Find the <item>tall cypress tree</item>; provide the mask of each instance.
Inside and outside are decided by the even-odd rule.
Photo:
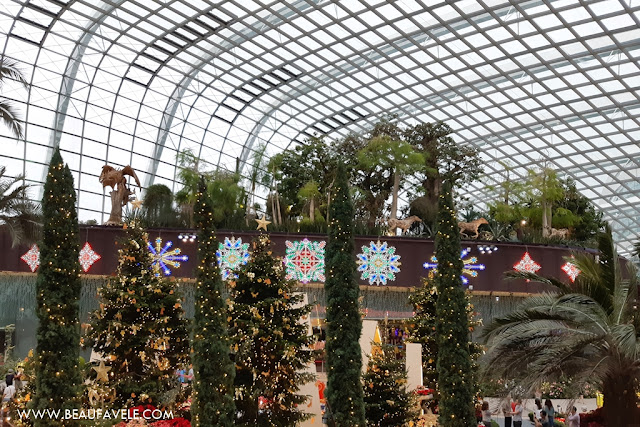
[[[365,426],[365,415],[361,377],[362,359],[359,341],[362,328],[362,321],[358,307],[359,288],[356,275],[357,269],[353,254],[354,250],[353,223],[354,209],[349,193],[347,172],[344,164],[339,164],[334,185],[334,196],[331,204],[328,243],[326,251],[326,277],[325,289],[327,304],[327,340],[326,347],[328,371],[327,376],[327,397],[331,411],[338,426]]]
[[[43,223],[43,234],[40,246],[40,266],[37,279],[37,312],[39,323],[37,332],[36,395],[31,407],[35,409],[68,409],[79,408],[79,397],[82,379],[78,366],[80,342],[79,313],[79,299],[81,290],[78,235],[79,231],[76,207],[76,198],[73,178],[68,166],[64,164],[58,148],[53,155],[49,167],[42,200]],[[71,420],[39,419],[35,421],[36,426],[69,426],[78,424]]]
[[[199,263],[196,275],[196,297],[192,345],[193,352],[192,357],[194,368],[194,401],[192,405],[194,426],[232,426],[235,418],[234,389],[235,366],[229,355],[231,346],[227,330],[227,308],[222,296],[223,285],[216,259],[217,242],[213,222],[213,206],[203,181],[201,181],[194,208],[194,218],[200,229],[198,240],[198,255]]]
[[[469,345],[469,322],[467,312],[467,300],[461,279],[463,263],[460,257],[460,238],[450,185],[445,185],[439,197],[438,226],[435,240],[436,256],[438,260],[438,268],[434,275],[434,281],[438,294],[436,305],[436,318],[441,320],[436,324],[436,336],[438,347],[437,369],[438,373],[438,382],[441,399],[439,403],[439,424],[445,427],[467,427],[476,424],[473,406],[473,381],[469,374],[472,368]]]

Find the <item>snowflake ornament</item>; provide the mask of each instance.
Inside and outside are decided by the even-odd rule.
[[[362,273],[361,280],[368,280],[369,284],[387,285],[388,281],[395,281],[395,274],[400,272],[399,266],[402,264],[398,261],[401,257],[395,254],[396,248],[387,244],[387,242],[382,243],[378,240],[375,244],[372,240],[369,246],[362,246],[363,253],[357,255],[358,271]]]
[[[513,267],[516,271],[534,273],[541,269],[541,265],[540,265],[531,258],[528,252],[525,252],[521,260],[516,264]]]
[[[26,253],[21,256],[21,259],[28,265],[32,272],[36,271],[40,264],[40,252],[38,247],[35,243]]]
[[[478,272],[486,269],[485,265],[478,262],[478,258],[474,256],[467,258],[467,256],[470,252],[472,248],[468,248],[461,250],[460,258],[463,262],[463,266],[461,280],[464,285],[469,285],[469,279],[467,276],[474,278],[478,276]],[[433,274],[437,270],[438,262],[435,255],[430,258],[431,263],[427,262],[422,265],[426,270],[431,270],[429,274]]]
[[[171,275],[171,271],[168,265],[176,269],[181,266],[180,262],[184,262],[188,261],[188,255],[180,255],[181,249],[177,248],[172,250],[169,249],[174,245],[171,241],[167,241],[163,247],[162,244],[162,238],[158,237],[155,241],[155,247],[149,242],[147,242],[148,249],[152,252],[153,260],[152,267],[156,276],[160,276],[160,270],[166,276]]]
[[[566,262],[561,268],[569,277],[571,281],[571,282],[575,282],[575,280],[580,273],[582,271],[578,269],[576,265],[570,262]]]
[[[325,251],[326,241],[310,241],[306,239],[292,242],[287,240],[285,243],[286,247],[286,253],[284,261],[286,272],[286,280],[295,279],[302,283],[317,282],[325,282],[325,270]]]
[[[94,251],[91,246],[87,241],[81,250],[80,249],[79,256],[79,262],[85,273],[90,269],[93,264],[102,257]]]
[[[223,280],[226,280],[230,277],[237,277],[232,271],[243,265],[247,264],[249,257],[249,243],[243,243],[241,238],[236,239],[233,237],[230,239],[225,236],[224,243],[219,243],[218,249],[216,252],[216,256],[217,260]]]

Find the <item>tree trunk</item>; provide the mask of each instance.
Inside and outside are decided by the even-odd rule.
[[[621,373],[609,377],[603,382],[604,404],[604,417],[606,426],[633,426],[638,424],[639,411],[636,404],[637,400],[634,388],[633,376],[625,373]]]
[[[310,209],[309,216],[312,223],[316,222],[315,221],[315,212],[314,199],[315,198],[311,197],[310,202]]]
[[[397,205],[399,189],[400,181],[400,175],[396,167],[394,175],[393,190],[391,210],[390,215],[390,219],[397,219]],[[395,235],[395,229],[394,232]]]
[[[271,196],[271,206],[272,212],[271,212],[274,223],[274,225],[278,226],[278,222],[276,212],[276,201],[277,193],[273,192]]]
[[[549,237],[551,230],[550,223],[551,223],[549,203],[544,197],[541,202],[542,214],[542,237]]]

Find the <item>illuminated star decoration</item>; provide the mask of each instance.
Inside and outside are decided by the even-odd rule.
[[[21,258],[30,268],[32,272],[36,271],[40,264],[40,254],[38,246],[35,243],[26,253],[21,256]]]
[[[474,256],[466,258],[472,249],[468,247],[468,248],[461,250],[460,258],[463,263],[463,267],[462,271],[461,280],[464,285],[469,285],[469,279],[465,276],[467,275],[473,278],[478,277],[478,272],[486,269],[485,265],[478,263],[478,259]],[[432,263],[426,262],[423,265],[426,270],[431,270],[429,274],[433,274],[437,270],[438,262],[435,255],[430,258],[431,262]]]
[[[266,231],[267,231],[267,227],[270,223],[271,225],[271,221],[266,220],[265,214],[263,214],[261,219],[255,219],[255,220],[258,224],[256,231],[257,230],[263,229]]]
[[[238,239],[225,237],[224,243],[219,243],[216,253],[217,260],[223,280],[227,280],[230,276],[237,277],[232,271],[243,265],[247,264],[250,256],[248,251],[249,247],[249,243],[243,243],[241,238]]]
[[[516,271],[523,272],[535,273],[542,268],[541,266],[531,258],[528,252],[525,252],[521,260],[516,264],[513,267]]]
[[[400,272],[399,266],[402,264],[398,261],[401,257],[395,254],[396,248],[387,244],[387,242],[382,243],[378,240],[375,244],[372,240],[369,246],[362,246],[363,253],[357,255],[358,271],[362,273],[361,280],[368,280],[369,284],[373,284],[386,285],[388,281],[395,281],[395,274]]]
[[[131,204],[134,210],[140,209],[142,207],[143,203],[143,201],[139,199],[134,199],[136,200],[131,201]]]
[[[165,276],[171,275],[171,271],[167,265],[167,264],[175,269],[180,267],[180,262],[184,262],[188,261],[188,255],[180,255],[181,251],[179,248],[169,250],[173,245],[172,241],[167,241],[163,248],[162,244],[162,240],[159,236],[155,241],[155,248],[150,242],[146,243],[153,256],[153,260],[152,267],[156,276],[160,276],[160,271],[162,271]]]
[[[108,373],[111,369],[111,367],[109,367],[105,366],[104,361],[100,361],[100,363],[98,367],[91,367],[96,371],[97,375],[96,380],[99,381],[107,382],[109,381],[108,377]]]
[[[568,261],[561,268],[569,277],[571,281],[571,282],[575,282],[576,277],[580,274],[581,270],[578,269],[575,264],[572,263]]]
[[[324,282],[325,280],[325,241],[310,241],[306,239],[292,242],[287,240],[285,243],[286,247],[286,253],[284,261],[286,272],[286,280],[295,279],[302,283],[317,282]]]
[[[80,249],[79,256],[79,262],[84,271],[87,272],[94,263],[102,257],[94,251],[87,241],[81,250]]]

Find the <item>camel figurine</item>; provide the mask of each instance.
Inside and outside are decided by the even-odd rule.
[[[479,233],[478,228],[479,230],[480,225],[484,224],[488,224],[488,221],[484,218],[480,218],[470,222],[458,222],[459,230],[460,228],[460,233],[469,236],[467,232],[475,234],[474,239],[478,239]]]
[[[567,228],[563,228],[559,229],[551,228],[551,232],[549,236],[549,238],[559,237],[561,239],[565,240],[568,238],[569,234],[569,229]]]
[[[402,234],[405,234],[408,230],[413,224],[415,222],[423,222],[420,218],[414,215],[402,220],[396,219],[389,219],[388,224],[389,228],[395,232],[396,227],[402,229]]]
[[[98,181],[105,187],[109,186],[113,189],[110,193],[112,204],[110,216],[105,225],[122,225],[122,209],[131,199],[135,193],[135,189],[133,192],[127,182],[126,176],[133,177],[138,187],[141,188],[140,182],[134,170],[129,165],[119,170],[108,165],[104,165]]]

